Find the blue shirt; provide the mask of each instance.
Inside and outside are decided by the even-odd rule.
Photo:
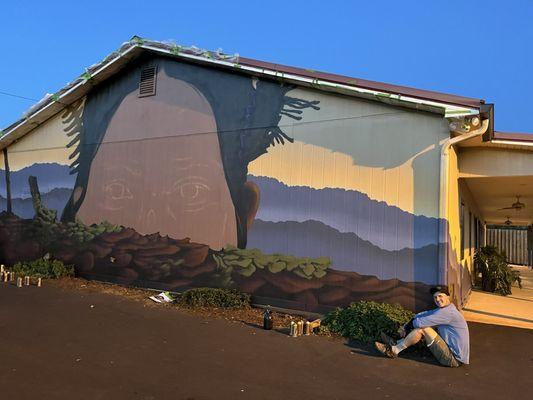
[[[454,304],[444,307],[422,312],[416,315],[413,322],[413,326],[417,328],[436,327],[439,334],[446,343],[457,360],[465,364],[469,364],[469,332],[467,324],[462,314],[459,312]]]

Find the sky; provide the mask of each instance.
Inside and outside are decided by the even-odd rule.
[[[253,1],[154,1],[85,1],[36,1],[6,2],[0,7],[1,20],[0,34],[3,39],[0,56],[0,128],[4,128],[19,119],[24,111],[47,93],[53,93],[84,72],[85,68],[101,60],[134,35],[156,40],[173,40],[180,45],[192,45],[211,50],[221,49],[226,52],[266,61],[401,85],[483,99],[495,105],[495,128],[500,131],[533,133],[529,94],[533,91],[533,1],[525,0],[492,1],[454,0],[313,1]]]

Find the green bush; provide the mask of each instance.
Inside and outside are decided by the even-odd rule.
[[[356,302],[345,308],[339,308],[327,314],[323,323],[330,332],[336,333],[348,338],[367,343],[380,340],[380,333],[383,332],[392,337],[398,337],[397,331],[400,325],[407,323],[415,314],[397,304],[378,303],[371,301]]]
[[[18,275],[30,276],[38,278],[58,278],[72,276],[74,275],[74,266],[70,265],[64,265],[62,261],[44,258],[40,258],[36,260],[28,262],[18,262],[13,267],[13,271]]]
[[[474,260],[476,270],[481,272],[482,276],[482,290],[497,293],[505,296],[512,294],[511,287],[516,281],[521,288],[521,279],[518,271],[514,271],[508,264],[505,254],[499,252],[495,246],[486,246],[481,248],[475,253]]]
[[[235,309],[240,308],[246,308],[250,306],[251,300],[251,296],[248,294],[240,292],[236,290],[231,290],[215,288],[196,288],[185,291],[180,298],[180,303],[192,307],[208,307],[231,308]]]

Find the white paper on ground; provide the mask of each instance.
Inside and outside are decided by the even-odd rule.
[[[170,303],[174,302],[174,298],[171,296],[169,292],[162,292],[157,295],[153,296],[148,297],[155,302],[160,303]]]

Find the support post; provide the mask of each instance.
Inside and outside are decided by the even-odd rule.
[[[5,171],[6,193],[6,197],[7,205],[6,209],[9,214],[13,213],[12,212],[12,200],[11,196],[10,177],[10,172],[9,165],[7,148],[4,148],[3,151],[4,161],[5,167]]]

